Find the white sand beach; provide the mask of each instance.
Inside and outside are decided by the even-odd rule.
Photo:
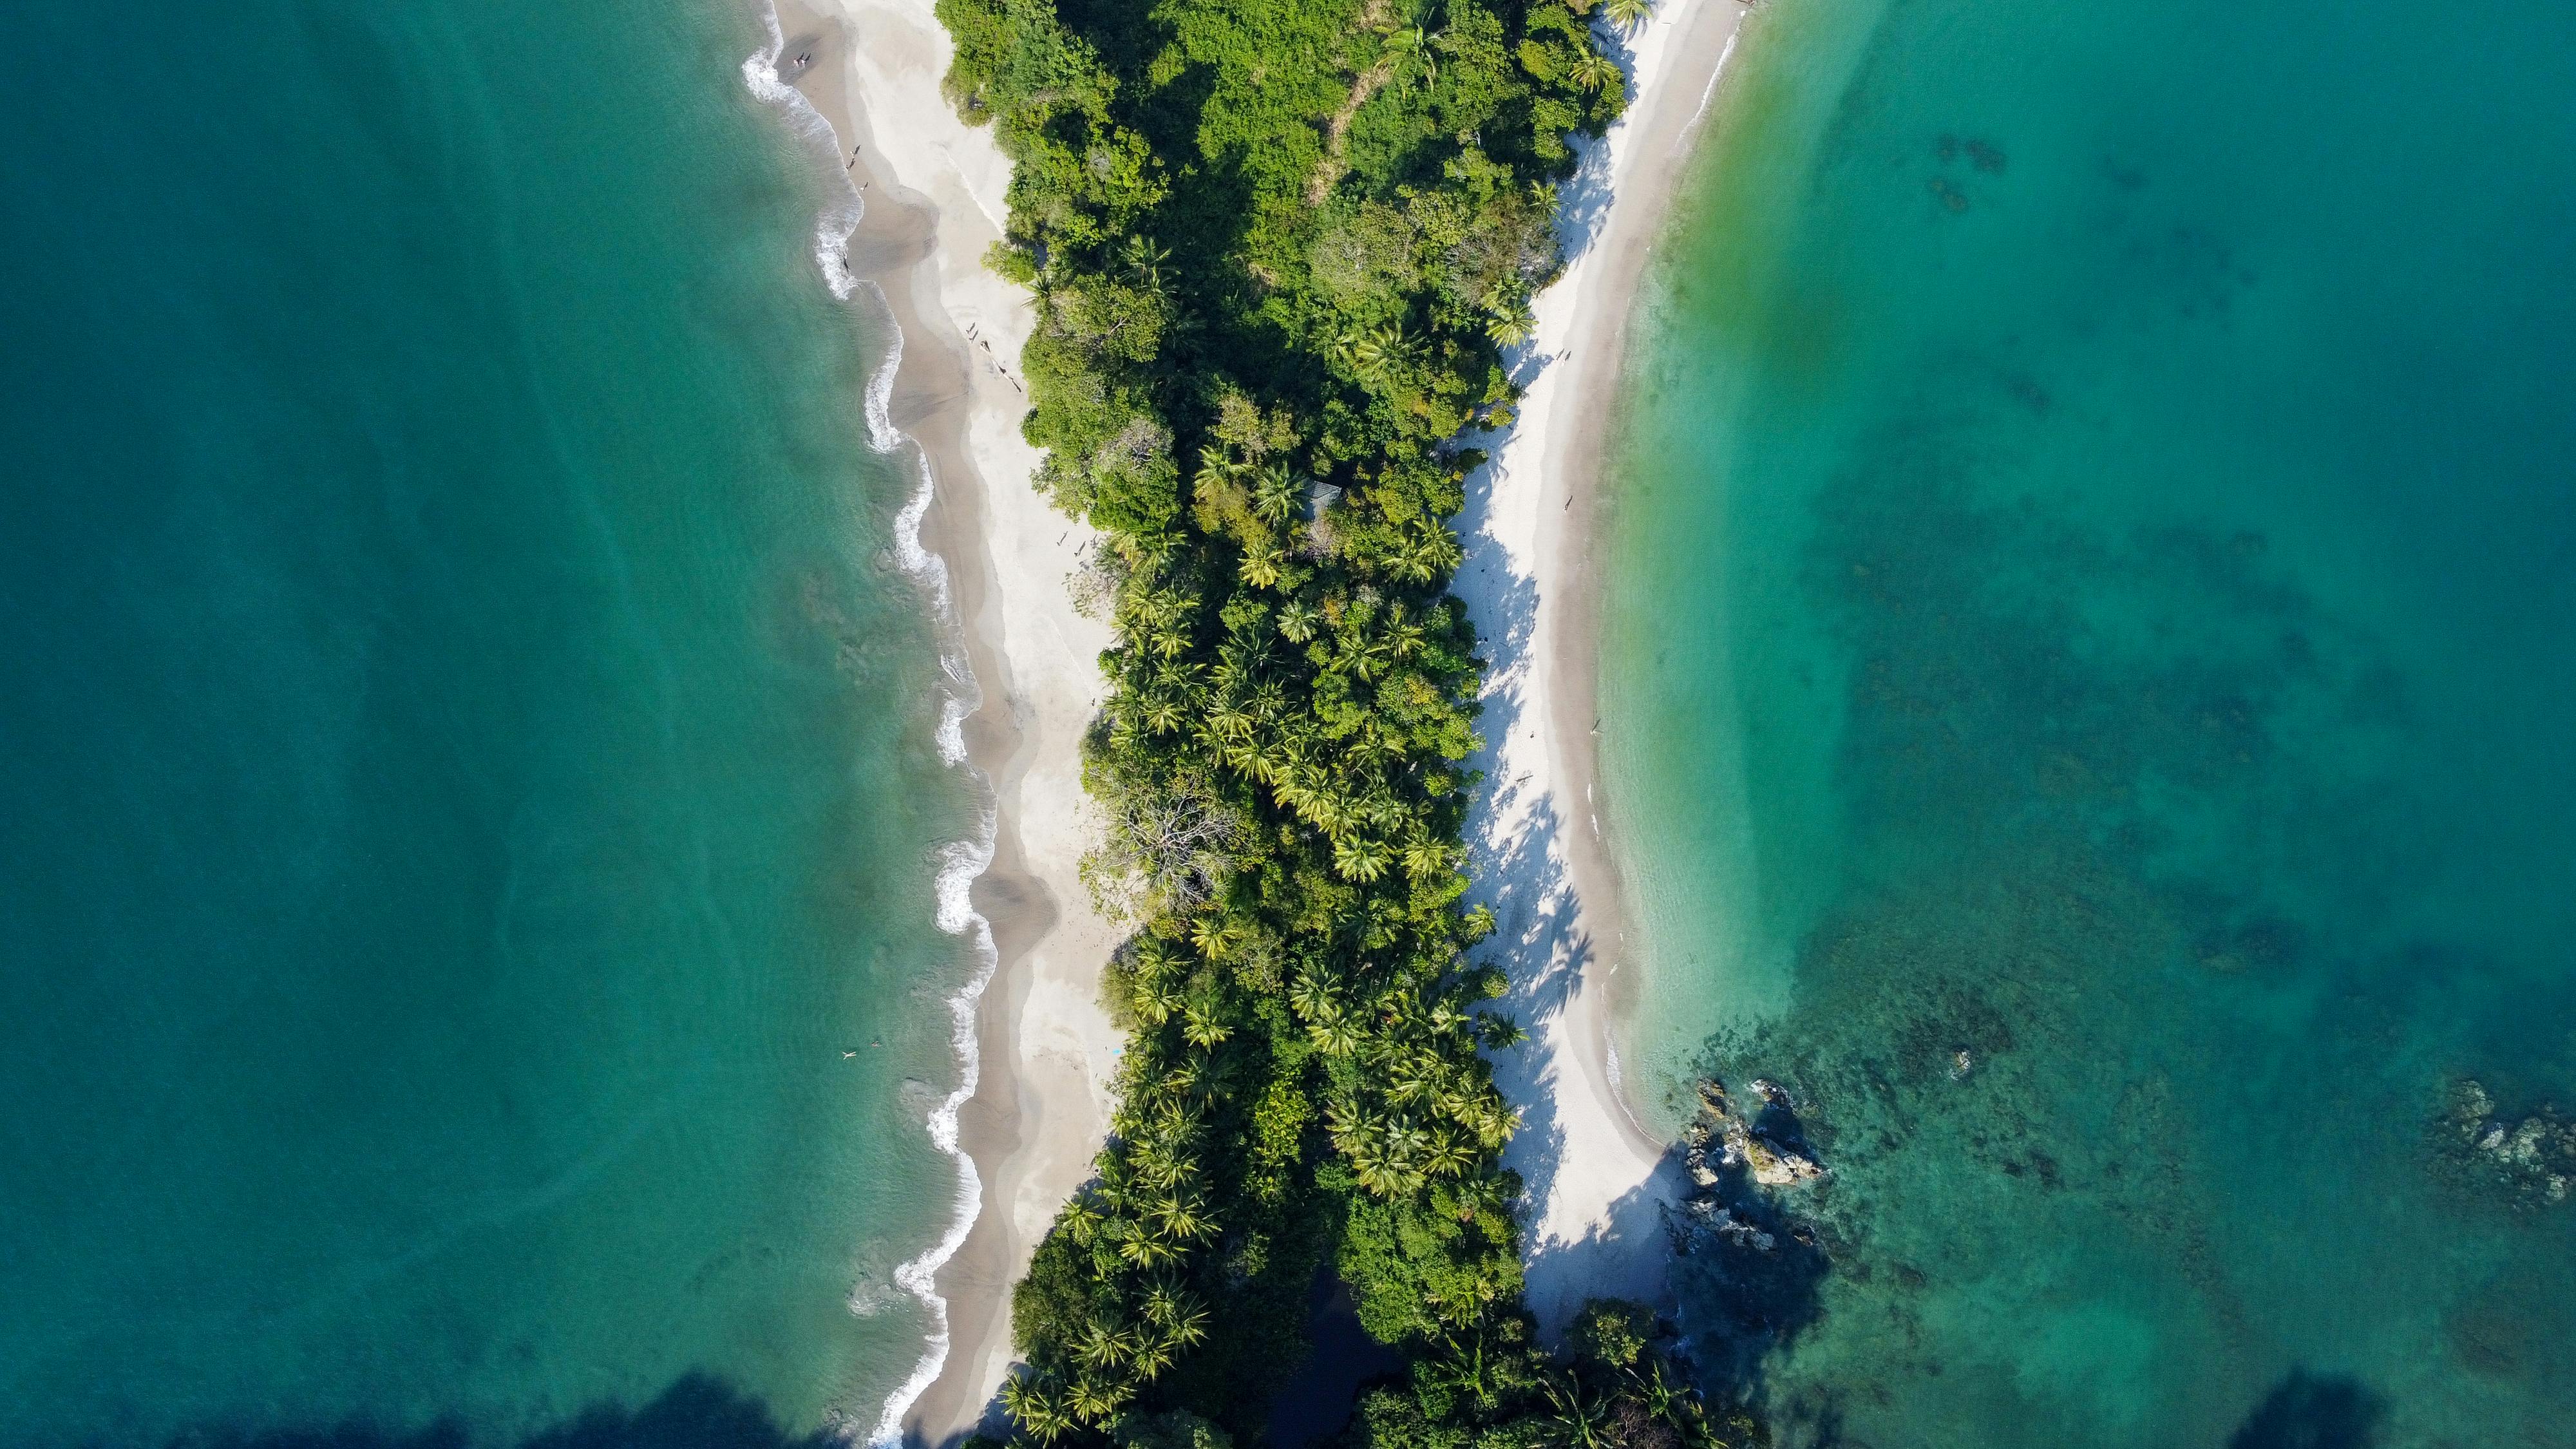
[[[1581,172],[1564,188],[1568,271],[1537,300],[1535,333],[1516,363],[1527,390],[1515,426],[1492,445],[1493,460],[1472,482],[1460,526],[1468,557],[1453,588],[1469,604],[1490,665],[1481,730],[1489,746],[1475,763],[1487,776],[1467,831],[1477,895],[1493,907],[1515,984],[1510,1001],[1532,1041],[1497,1062],[1497,1082],[1525,1117],[1506,1159],[1525,1177],[1529,1302],[1546,1329],[1556,1329],[1587,1297],[1609,1294],[1661,1301],[1667,1252],[1657,1205],[1678,1198],[1680,1172],[1622,1097],[1613,1038],[1624,930],[1594,800],[1593,486],[1620,377],[1627,312],[1745,8],[1738,0],[1671,0],[1628,41],[1633,93],[1626,119],[1585,151]]]

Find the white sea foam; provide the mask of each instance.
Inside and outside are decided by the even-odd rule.
[[[957,1165],[958,1183],[950,1226],[937,1244],[895,1270],[895,1282],[924,1302],[934,1321],[924,1352],[904,1384],[889,1396],[868,1442],[874,1449],[901,1445],[902,1419],[944,1368],[951,1345],[948,1304],[936,1290],[935,1275],[962,1247],[977,1218],[981,1194],[980,1175],[959,1142],[959,1111],[975,1092],[980,1078],[980,1056],[973,1032],[978,1004],[999,963],[989,922],[970,906],[971,883],[987,869],[993,856],[994,814],[986,807],[977,839],[954,842],[941,849],[937,896],[938,923],[945,932],[970,935],[978,963],[971,981],[951,998],[952,1046],[962,1067],[957,1085],[928,1119],[931,1141]]]
[[[981,693],[965,651],[946,562],[923,546],[919,532],[935,496],[929,457],[890,418],[891,393],[905,340],[880,287],[851,275],[843,252],[863,213],[862,196],[840,166],[842,138],[800,92],[776,79],[785,37],[774,9],[762,5],[768,44],[743,62],[744,82],[756,97],[778,106],[801,141],[832,163],[822,170],[840,179],[848,194],[826,206],[816,221],[816,260],[834,297],[847,301],[865,288],[881,316],[890,345],[864,390],[863,413],[872,450],[886,457],[908,456],[917,482],[895,521],[892,549],[897,563],[921,591],[940,642],[941,699],[934,739],[945,763],[968,772],[979,801],[976,828],[968,838],[946,843],[935,852],[934,919],[941,932],[967,938],[975,963],[969,979],[949,1000],[952,1049],[960,1066],[957,1083],[925,1124],[931,1141],[956,1166],[957,1182],[949,1223],[937,1243],[893,1270],[895,1285],[921,1302],[932,1318],[922,1353],[909,1376],[886,1400],[866,1442],[874,1449],[901,1445],[903,1420],[945,1366],[952,1345],[948,1303],[937,1290],[936,1274],[961,1248],[978,1217],[981,1177],[959,1143],[959,1113],[980,1084],[980,1055],[974,1029],[980,1000],[999,966],[990,924],[971,904],[971,888],[993,860],[997,821],[987,780],[967,762],[962,723],[981,704]],[[886,1305],[879,1295],[864,1288],[853,1291],[852,1311],[872,1314]]]
[[[768,42],[744,61],[741,69],[747,87],[757,99],[777,107],[786,118],[792,133],[820,158],[828,157],[833,164],[822,168],[824,175],[837,177],[841,193],[818,212],[814,242],[816,260],[834,297],[847,300],[854,281],[846,262],[845,247],[864,213],[863,195],[839,166],[841,141],[827,120],[799,90],[778,80],[777,67],[786,47],[783,31],[775,9],[764,3],[759,9]]]
[[[1730,34],[1721,52],[1717,66],[1712,70],[1710,78],[1691,120],[1685,130],[1685,134],[1695,131],[1706,114],[1713,100],[1720,80],[1725,73],[1726,64],[1732,55],[1741,31]]]
[[[879,368],[872,374],[864,391],[863,415],[869,430],[871,446],[881,454],[895,452],[906,439],[892,424],[890,416],[891,389],[902,359],[905,340],[900,328],[893,325],[891,305],[880,287],[870,280],[864,284],[884,318],[890,341],[888,354]],[[926,491],[917,508],[907,508],[910,528],[898,527],[898,548],[905,547],[905,539],[917,530],[921,510],[927,507]],[[917,554],[921,553],[917,537],[910,537],[909,547]],[[909,569],[921,566],[908,559],[905,566]],[[927,484],[926,463],[924,488]]]
[[[950,640],[939,656],[945,682],[940,720],[933,734],[943,759],[952,766],[966,761],[963,722],[980,705],[981,693],[964,653],[955,643],[962,637],[962,624],[954,618],[949,573],[944,560],[928,551],[920,542],[920,527],[936,495],[928,457],[891,423],[889,409],[892,381],[902,355],[902,337],[876,283],[864,280],[858,284],[879,300],[892,341],[889,357],[871,377],[866,390],[864,410],[873,446],[882,454],[909,449],[918,474],[915,489],[896,519],[894,549],[899,566],[919,583],[929,597],[929,606]]]

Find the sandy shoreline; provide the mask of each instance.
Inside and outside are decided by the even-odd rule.
[[[1684,1186],[1666,1144],[1642,1129],[1619,1084],[1613,1038],[1625,926],[1594,800],[1597,471],[1620,378],[1627,313],[1745,10],[1738,0],[1671,0],[1629,42],[1633,100],[1623,124],[1586,149],[1579,176],[1564,188],[1570,268],[1537,302],[1535,331],[1515,366],[1527,389],[1516,424],[1474,480],[1460,526],[1468,552],[1455,589],[1467,601],[1491,664],[1481,728],[1489,747],[1474,762],[1488,777],[1467,828],[1472,868],[1513,960],[1512,1006],[1532,1043],[1497,1064],[1497,1082],[1526,1120],[1507,1157],[1529,1189],[1528,1301],[1550,1330],[1590,1296],[1612,1293],[1661,1302],[1667,1252],[1658,1209]]]
[[[928,0],[785,0],[777,8],[785,43],[780,70],[833,126],[866,209],[846,251],[853,274],[880,290],[903,341],[887,415],[920,445],[931,467],[932,499],[921,529],[923,547],[945,563],[980,704],[962,723],[967,757],[992,790],[994,853],[970,898],[993,932],[997,968],[975,1009],[978,1087],[958,1111],[958,1141],[979,1180],[974,1224],[934,1278],[950,1320],[937,1374],[899,1415],[909,1438],[940,1445],[977,1424],[1011,1361],[1006,1297],[1050,1220],[1083,1179],[1108,1126],[1111,1077],[1122,1038],[1099,1005],[1098,975],[1119,935],[1095,914],[1075,871],[1090,834],[1077,746],[1104,690],[1095,657],[1110,641],[1107,625],[1075,614],[1066,583],[1091,535],[1056,512],[1028,486],[1038,455],[1021,436],[1017,359],[1033,322],[1027,294],[984,269],[981,258],[999,235],[1009,168],[985,132],[966,128],[938,91],[951,49]]]

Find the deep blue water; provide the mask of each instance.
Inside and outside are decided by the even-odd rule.
[[[973,827],[964,785],[936,753],[937,660],[920,593],[888,554],[909,477],[870,450],[856,400],[881,344],[827,291],[811,250],[821,187],[738,71],[762,33],[748,10],[444,0],[370,7],[257,0],[141,13],[17,12],[0,54],[0,1097],[0,1440],[29,1446],[445,1422],[476,1443],[654,1409],[661,1442],[756,1442],[874,1415],[920,1353],[926,1317],[888,1275],[939,1235],[954,1179],[922,1134],[923,1110],[953,1076],[943,1001],[972,963],[932,922],[934,852]]]
[[[1603,711],[1605,790],[1647,983],[1630,1044],[1672,1122],[1694,1070],[1786,1084],[1833,1176],[1777,1203],[1816,1238],[1821,1280],[1714,1252],[1685,1264],[1692,1327],[1716,1371],[1751,1381],[1794,1442],[1904,1446],[2576,1444],[2576,891],[2576,673],[2576,285],[2576,57],[2561,9],[2517,0],[2471,7],[1777,0],[1751,22],[1638,319],[1611,508]]]

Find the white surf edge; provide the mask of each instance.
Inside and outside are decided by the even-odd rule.
[[[974,1028],[980,1002],[1000,963],[989,921],[971,905],[971,885],[987,871],[994,856],[998,822],[990,781],[968,761],[961,727],[983,700],[965,650],[964,622],[956,614],[947,563],[922,546],[920,529],[936,493],[927,452],[890,422],[889,402],[905,341],[880,288],[851,274],[843,250],[865,211],[862,194],[838,166],[824,165],[823,174],[838,176],[846,193],[817,214],[814,258],[833,297],[847,302],[863,287],[873,296],[891,341],[886,355],[870,375],[862,405],[871,448],[882,457],[909,453],[919,481],[895,521],[893,547],[898,565],[924,594],[937,637],[943,688],[935,740],[943,762],[968,774],[979,802],[976,833],[941,846],[935,853],[934,921],[943,933],[969,938],[976,964],[969,978],[949,999],[952,1050],[959,1065],[958,1082],[925,1123],[930,1141],[956,1166],[957,1183],[949,1225],[935,1244],[893,1270],[895,1283],[923,1303],[932,1322],[910,1376],[888,1396],[865,1442],[873,1449],[895,1449],[903,1443],[902,1421],[943,1370],[952,1347],[948,1301],[937,1291],[936,1275],[962,1247],[978,1219],[983,1185],[974,1163],[959,1144],[959,1113],[979,1086],[981,1061]],[[766,44],[744,60],[741,70],[748,91],[783,114],[792,133],[821,159],[839,160],[842,141],[829,122],[798,90],[778,80],[776,68],[785,46],[782,24],[770,0],[760,0],[756,10],[766,32]]]

